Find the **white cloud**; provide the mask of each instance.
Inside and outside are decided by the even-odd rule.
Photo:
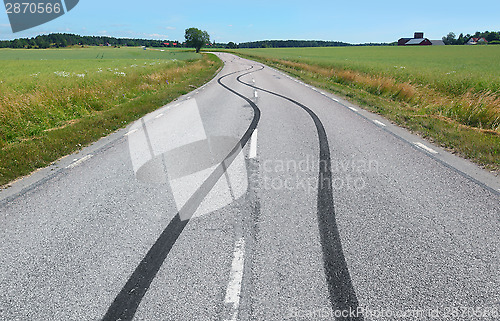
[[[171,30],[176,30],[176,28],[174,27],[168,26],[164,29]]]
[[[154,34],[145,34],[147,37],[154,38],[166,39],[170,36],[166,35],[153,33]]]
[[[126,31],[119,33],[120,35],[119,34],[120,37],[133,38],[149,38],[162,40],[170,38],[169,37],[169,35],[154,33],[149,33],[130,31]]]

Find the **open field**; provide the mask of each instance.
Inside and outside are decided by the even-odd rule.
[[[190,86],[199,86],[212,78],[222,63],[214,57],[176,50],[143,50],[139,48],[116,48],[95,47],[87,48],[36,50],[0,49],[0,186],[43,166],[100,138],[191,90]]]
[[[246,49],[234,50],[235,53],[260,61],[287,72],[317,86],[331,91],[353,100],[371,110],[381,114],[393,121],[414,131],[445,147],[457,152],[492,170],[498,171],[500,167],[500,63],[500,46],[438,46],[434,47],[351,47],[315,48]]]
[[[427,85],[434,89],[452,94],[463,94],[472,89],[479,91],[488,90],[500,92],[500,46],[457,46],[411,47],[346,47],[324,48],[288,48],[266,49],[242,49],[237,52],[268,58],[280,59],[317,65],[324,67],[340,68],[375,75],[390,77],[402,82],[408,81],[416,84]]]

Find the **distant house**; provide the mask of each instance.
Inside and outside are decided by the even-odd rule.
[[[465,44],[469,45],[486,44],[489,42],[484,38],[477,38],[473,37],[469,39],[469,41]]]
[[[400,38],[398,41],[398,46],[416,46],[420,45],[421,46],[426,45],[424,46],[435,45],[444,45],[444,42],[441,40],[429,40],[428,38],[424,38],[424,33],[422,32],[415,32],[413,38]]]
[[[400,38],[398,41],[398,46],[402,46],[406,45],[406,43],[410,40],[414,38]]]

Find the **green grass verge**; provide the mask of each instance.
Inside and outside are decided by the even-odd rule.
[[[42,108],[33,102],[33,95],[38,98],[41,90],[51,90],[51,85],[39,87],[35,90],[24,90],[12,91],[20,97],[26,96],[26,104],[22,106],[8,106],[0,110],[3,122],[1,129],[14,126],[35,122],[38,129],[31,132],[24,132],[6,137],[6,135],[0,136],[3,142],[0,149],[0,187],[39,168],[45,167],[60,158],[76,151],[87,145],[136,120],[148,113],[191,91],[193,86],[198,87],[210,80],[222,66],[222,62],[213,55],[203,55],[203,59],[179,61],[151,66],[123,77],[96,79],[87,84],[78,82],[84,80],[72,79],[65,88],[69,88],[68,93],[63,89],[54,99],[62,95],[66,102],[53,104]],[[88,91],[94,92],[96,87],[105,87],[108,98],[97,95],[99,103],[89,105],[85,97],[75,98],[74,91],[82,91],[84,97]],[[39,119],[32,119],[32,110],[38,108]],[[47,113],[57,116],[46,118]],[[75,114],[75,107],[82,111]],[[53,120],[59,115],[59,119]]]
[[[347,99],[400,125],[444,148],[454,153],[471,160],[483,167],[497,174],[500,172],[500,134],[498,126],[498,98],[493,96],[493,105],[488,106],[488,111],[494,111],[485,116],[496,124],[496,128],[485,128],[480,124],[476,127],[477,122],[472,122],[473,118],[486,115],[475,115],[460,104],[452,105],[454,96],[450,98],[449,93],[440,91],[428,84],[416,86],[417,90],[403,79],[399,80],[394,77],[385,77],[379,73],[370,74],[369,72],[353,71],[350,66],[343,70],[342,67],[302,61],[298,62],[295,56],[284,59],[276,58],[278,54],[283,54],[278,50],[270,55],[271,49],[266,49],[262,55],[259,51],[243,50],[235,50],[231,52],[243,57],[258,61],[283,71],[312,85],[329,91]],[[444,112],[440,106],[445,101],[456,110],[454,114],[448,111]],[[426,99],[431,100],[434,104],[425,104]],[[485,84],[493,88],[497,84]],[[308,52],[301,48],[301,52]]]

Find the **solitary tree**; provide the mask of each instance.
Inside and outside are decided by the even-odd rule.
[[[202,31],[196,28],[190,28],[185,30],[185,34],[186,46],[189,47],[195,48],[197,53],[200,51],[200,50],[205,44],[210,42],[210,38],[209,34],[205,31]]]

